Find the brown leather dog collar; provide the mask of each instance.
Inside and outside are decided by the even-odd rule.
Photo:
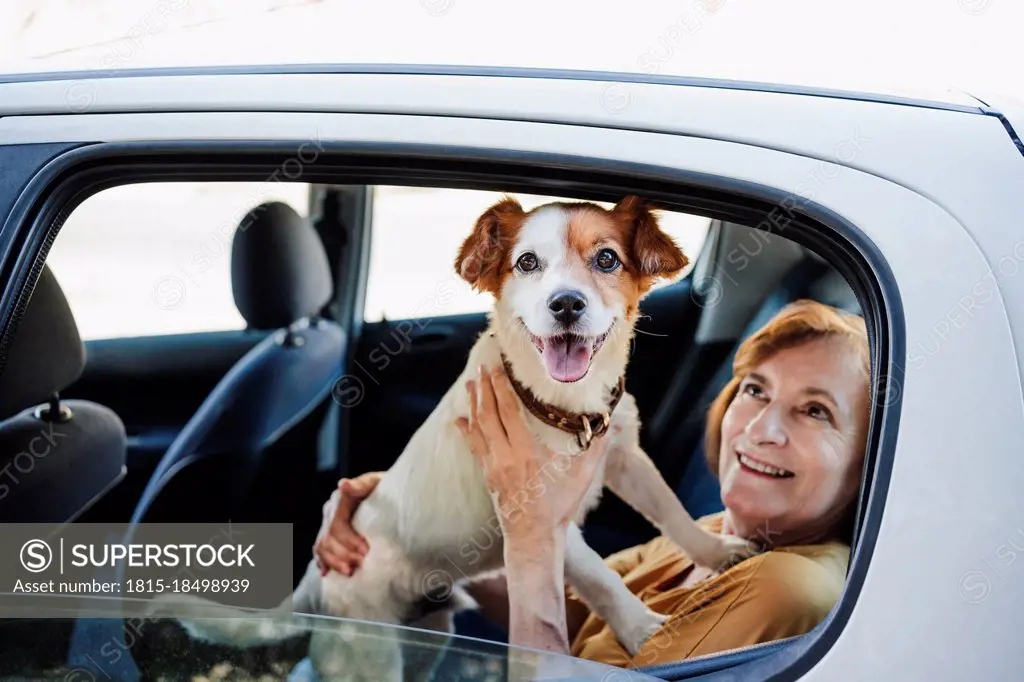
[[[551,426],[575,435],[578,443],[584,451],[588,449],[593,439],[604,435],[609,428],[611,415],[624,394],[625,377],[621,376],[611,392],[611,401],[606,412],[596,413],[579,413],[566,411],[541,401],[515,377],[511,366],[503,352],[501,356],[505,372],[520,399],[531,413],[543,422]]]

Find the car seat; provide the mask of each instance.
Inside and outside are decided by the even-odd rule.
[[[127,440],[124,425],[113,410],[86,400],[61,400],[58,393],[79,379],[87,357],[71,310],[52,270],[44,265],[10,346],[0,380],[0,495],[0,523],[66,523],[74,520],[121,480],[126,472]]]
[[[263,505],[251,503],[271,449],[328,398],[340,375],[347,340],[341,325],[317,316],[332,295],[333,287],[327,256],[314,228],[285,203],[271,201],[256,207],[244,217],[233,236],[231,269],[234,300],[250,329],[271,332],[231,368],[170,445],[149,481],[134,512],[131,522],[178,521],[266,520],[255,516]],[[197,500],[194,491],[199,488],[218,491]]]

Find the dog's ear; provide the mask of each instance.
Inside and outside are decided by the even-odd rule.
[[[477,220],[472,232],[464,241],[455,260],[455,270],[462,278],[479,291],[488,291],[496,295],[500,292],[502,270],[525,213],[520,203],[512,196],[506,196],[486,210]]]
[[[688,265],[689,259],[668,235],[661,230],[657,219],[648,203],[640,197],[631,195],[624,198],[614,207],[613,213],[630,225],[632,255],[632,259],[641,277],[652,281],[660,277],[672,278]]]

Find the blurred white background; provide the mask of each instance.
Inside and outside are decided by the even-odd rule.
[[[1022,93],[1024,4],[1018,0],[641,0],[627,4],[539,0],[472,2],[468,0],[392,0],[376,3],[347,0],[4,0],[0,5],[0,70],[121,69],[149,66],[289,62],[370,62],[505,65],[613,70],[774,81],[841,87],[962,87]]]

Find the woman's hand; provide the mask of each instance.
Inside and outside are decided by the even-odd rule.
[[[592,485],[594,476],[605,447],[604,439],[596,439],[586,452],[576,455],[570,454],[569,445],[576,442],[567,435],[565,452],[557,453],[538,445],[519,408],[519,399],[501,367],[488,371],[481,367],[478,381],[471,380],[466,384],[470,401],[470,419],[459,418],[456,423],[468,442],[484,473],[489,490],[496,495],[504,534],[514,537],[564,531],[575,516],[581,502]]]
[[[331,569],[350,577],[359,566],[369,548],[366,540],[353,529],[351,520],[359,504],[373,492],[383,476],[383,472],[370,472],[353,479],[344,478],[339,481],[338,487],[324,507],[324,523],[315,542],[313,551],[323,576]]]

